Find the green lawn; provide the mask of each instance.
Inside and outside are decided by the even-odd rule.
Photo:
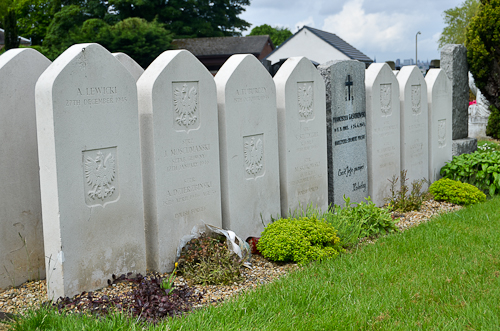
[[[201,310],[158,326],[157,330],[376,330],[500,330],[500,197],[484,203],[465,208],[456,213],[444,215],[403,233],[390,235],[381,238],[374,244],[367,245],[351,253],[346,253],[335,259],[308,265],[304,269],[222,305]],[[128,330],[134,325],[120,315],[98,321],[80,317],[60,317],[54,312],[41,311],[15,324],[14,330],[84,330]],[[136,330],[142,330],[138,324]]]

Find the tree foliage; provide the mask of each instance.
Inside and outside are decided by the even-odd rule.
[[[15,0],[0,0],[0,8],[14,8],[18,16],[17,23],[20,35],[31,38],[33,45],[50,59],[54,59],[74,43],[89,42],[98,42],[112,52],[125,52],[145,67],[158,55],[169,48],[172,38],[227,36],[238,36],[251,25],[238,17],[250,3],[250,0]]]
[[[249,35],[269,35],[272,42],[275,47],[277,47],[290,37],[293,36],[291,32],[288,28],[282,27],[272,27],[266,24],[262,24],[264,25],[257,26],[252,29]]]
[[[474,77],[476,85],[491,104],[492,113],[489,119],[487,130],[487,134],[492,134],[493,137],[500,138],[500,125],[498,112],[500,108],[500,7],[500,0],[482,0],[480,10],[474,19],[470,23],[467,33],[466,43],[469,68]]]
[[[444,17],[444,21],[446,25],[439,39],[439,48],[441,48],[447,44],[463,44],[465,43],[467,27],[472,19],[478,13],[480,5],[480,0],[466,0],[459,6],[446,10],[443,15]]]

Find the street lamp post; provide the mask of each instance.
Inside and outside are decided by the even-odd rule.
[[[416,53],[415,63],[418,67],[417,54],[418,54],[417,51],[418,48],[417,47],[418,47],[417,44],[418,35],[422,33],[419,31],[418,31],[416,35]]]

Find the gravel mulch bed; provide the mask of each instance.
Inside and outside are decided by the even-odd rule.
[[[271,262],[258,255],[252,255],[250,268],[242,268],[242,280],[231,285],[209,285],[205,286],[195,285],[191,287],[198,300],[193,304],[193,308],[198,308],[207,305],[215,305],[244,291],[250,290],[279,278],[298,268],[296,264],[287,264]],[[46,300],[46,287],[45,280],[26,283],[16,288],[11,288],[0,293],[0,312],[18,315],[23,315],[27,310],[39,308]],[[447,203],[430,200],[423,203],[421,210],[402,214],[393,213],[394,219],[399,218],[397,225],[400,230],[404,231],[427,221],[433,216],[438,214],[457,211],[463,207]],[[126,281],[120,281],[100,290],[81,295],[77,304],[65,308],[75,312],[88,311],[92,305],[92,301],[99,301],[106,300],[111,301],[137,289],[137,283]],[[182,287],[188,283],[181,277],[177,277],[175,287]],[[149,274],[145,277],[163,277],[168,274]],[[0,323],[0,331],[4,330],[5,326]],[[365,243],[372,243],[372,240],[361,240]]]

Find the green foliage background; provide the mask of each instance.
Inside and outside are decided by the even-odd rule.
[[[272,42],[275,47],[279,46],[292,35],[291,31],[287,28],[283,27],[272,27],[266,24],[254,27],[249,34],[250,36],[257,35],[269,35]]]
[[[475,17],[479,10],[480,6],[480,0],[466,0],[459,6],[446,10],[443,14],[444,22],[446,25],[442,32],[438,42],[440,48],[447,44],[465,44],[467,28],[473,17]]]
[[[13,10],[17,17],[17,27],[19,35],[31,39],[34,47],[52,60],[74,43],[94,42],[100,43],[110,51],[126,53],[145,68],[160,54],[171,47],[172,38],[238,36],[251,25],[238,17],[251,2],[247,0],[49,0],[0,0],[0,26],[4,25],[7,10]]]

